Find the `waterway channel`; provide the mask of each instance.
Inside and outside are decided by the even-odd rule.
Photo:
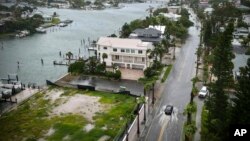
[[[83,45],[82,46],[80,41],[84,39],[86,44],[88,44],[88,39],[95,40],[101,36],[107,36],[113,33],[118,34],[120,29],[125,22],[129,22],[135,19],[139,19],[144,18],[150,14],[146,11],[150,6],[157,7],[162,3],[135,3],[133,4],[124,4],[125,7],[118,9],[93,10],[89,11],[81,10],[46,8],[38,8],[38,10],[46,14],[51,15],[55,12],[59,15],[61,20],[70,19],[74,21],[72,24],[66,27],[53,27],[47,30],[47,34],[37,34],[23,38],[8,38],[0,39],[0,43],[3,42],[3,48],[0,48],[0,78],[6,78],[8,74],[18,74],[21,81],[25,83],[34,82],[40,85],[44,85],[46,79],[51,80],[55,80],[59,77],[67,72],[67,67],[63,66],[53,66],[53,60],[63,60],[63,55],[69,51],[70,51],[76,56],[80,55],[81,56],[87,57],[87,52]],[[61,50],[62,57],[58,56]],[[41,64],[41,59],[43,59],[44,65]],[[17,62],[19,62],[19,68],[17,63]]]
[[[54,60],[60,61],[67,52],[70,51],[76,56],[88,57],[88,53],[84,45],[81,45],[81,40],[85,39],[85,44],[88,44],[88,40],[97,40],[98,37],[112,35],[114,32],[117,36],[122,26],[125,22],[129,22],[135,19],[142,19],[149,15],[147,10],[150,6],[154,7],[158,7],[163,3],[135,3],[133,4],[122,4],[126,7],[119,9],[91,10],[87,11],[81,10],[46,8],[38,8],[38,10],[48,15],[52,15],[55,11],[59,15],[61,20],[70,19],[74,21],[72,24],[66,27],[54,27],[47,29],[47,34],[37,34],[23,38],[4,38],[0,39],[0,42],[3,43],[3,49],[0,45],[0,78],[6,78],[8,74],[18,74],[20,79],[23,83],[27,83],[31,82],[40,85],[44,85],[46,80],[55,80],[67,72],[67,66],[54,66],[53,63]],[[233,61],[235,65],[234,71],[238,71],[238,67],[245,65],[248,56],[240,54],[236,54],[236,57]],[[61,51],[62,57],[58,56]],[[43,59],[43,64],[42,66],[41,59]]]

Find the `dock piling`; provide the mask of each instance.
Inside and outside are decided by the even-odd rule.
[[[44,62],[43,59],[41,57],[41,63],[43,66]]]

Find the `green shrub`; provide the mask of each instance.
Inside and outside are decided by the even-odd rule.
[[[155,75],[157,75],[157,72],[151,67],[149,67],[145,69],[144,72],[145,77],[149,78]]]
[[[185,123],[184,128],[184,132],[186,137],[190,140],[192,140],[195,133],[197,129],[195,123],[196,122],[193,122],[190,124]]]
[[[106,70],[106,64],[104,63],[100,63],[102,64],[98,64],[96,68],[96,74],[101,75],[105,74]]]
[[[76,74],[83,73],[84,72],[85,64],[83,61],[77,61],[74,63],[70,64],[70,66],[68,68],[68,72],[73,73],[78,73]]]
[[[167,68],[161,81],[162,83],[165,82],[165,81],[167,78],[172,68],[172,65],[169,65],[171,66],[167,66],[169,67]]]
[[[157,9],[153,12],[154,17],[155,16],[156,16],[160,14],[161,13],[167,13],[168,11],[168,9],[166,8],[159,8]]]
[[[250,47],[248,47],[245,53],[245,55],[250,55]]]
[[[121,72],[122,71],[118,70],[114,72],[110,71],[106,71],[105,76],[110,79],[120,80],[121,78]]]
[[[121,79],[121,72],[122,71],[118,70],[114,73],[114,76],[113,74],[114,79],[119,80]]]
[[[207,137],[209,133],[207,128],[208,120],[208,112],[205,107],[205,105],[202,109],[201,118],[201,141],[206,141],[207,140],[206,136]]]

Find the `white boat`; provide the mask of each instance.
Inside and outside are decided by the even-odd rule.
[[[231,42],[233,46],[241,46],[241,44],[239,40],[235,39],[234,38],[232,42]]]
[[[41,33],[46,33],[46,30],[42,27],[38,27],[37,29],[36,27],[36,32]]]
[[[31,33],[27,30],[22,30],[24,31],[20,31],[17,35],[16,33],[16,37],[17,37],[21,38],[29,35]]]
[[[68,25],[65,23],[60,23],[59,26],[62,27],[66,27]]]

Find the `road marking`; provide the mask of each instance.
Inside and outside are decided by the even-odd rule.
[[[165,122],[166,118],[165,118],[163,122],[163,126],[161,128],[160,133],[158,137],[158,140],[156,141],[162,141],[163,134],[168,123],[169,122]]]

